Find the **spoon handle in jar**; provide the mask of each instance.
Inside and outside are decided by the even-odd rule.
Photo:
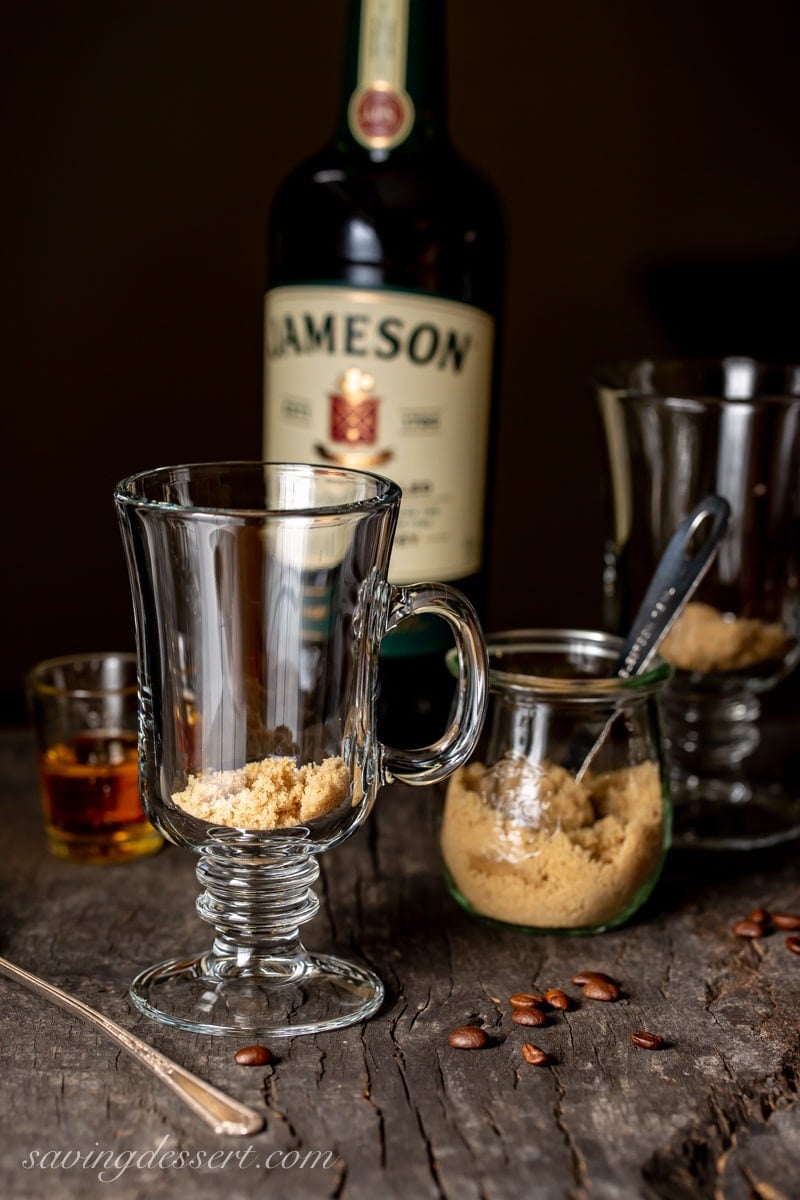
[[[670,539],[610,674],[611,678],[628,679],[643,673],[710,566],[726,531],[730,513],[730,504],[720,496],[712,494],[700,501],[680,524]],[[600,729],[587,727],[578,732],[562,765],[580,781],[604,742],[618,714],[614,712]]]
[[[150,1070],[219,1134],[246,1135],[256,1133],[264,1127],[264,1119],[259,1113],[229,1096],[184,1068],[86,1004],[37,976],[0,957],[0,974],[19,983],[56,1005],[78,1016],[104,1033]]]
[[[668,632],[709,568],[727,528],[731,505],[721,496],[709,495],[699,502],[677,528],[667,545],[610,675],[624,679],[643,673]]]

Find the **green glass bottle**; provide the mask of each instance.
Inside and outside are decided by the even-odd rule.
[[[492,396],[496,379],[497,327],[502,291],[504,242],[500,208],[493,189],[458,154],[449,139],[446,116],[445,12],[443,0],[352,0],[340,118],[332,143],[292,171],[275,198],[269,226],[269,281],[265,309],[264,455],[273,460],[322,461],[374,471],[395,479],[404,491],[390,572],[393,582],[442,581],[462,589],[482,613],[485,602],[487,500],[492,438]],[[422,618],[404,624],[383,642],[381,678],[388,705],[382,708],[381,736],[410,745],[434,739],[445,727],[452,685],[443,660],[450,633],[440,621]]]

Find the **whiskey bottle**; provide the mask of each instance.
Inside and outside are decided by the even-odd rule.
[[[456,151],[449,138],[446,117],[445,13],[443,0],[352,0],[347,37],[343,95],[338,127],[331,143],[291,173],[274,199],[269,228],[269,283],[265,305],[265,375],[264,456],[277,461],[321,461],[375,471],[397,481],[404,492],[389,576],[396,583],[431,580],[451,583],[465,592],[481,613],[485,603],[485,538],[496,356],[496,328],[502,291],[503,233],[499,204],[491,187]],[[452,690],[443,655],[450,641],[446,625],[434,618],[406,621],[384,640],[381,652],[381,685],[392,708],[381,708],[381,737],[409,745],[431,740],[443,732]]]

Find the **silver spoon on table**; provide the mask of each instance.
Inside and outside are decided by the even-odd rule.
[[[169,1087],[199,1116],[219,1134],[242,1135],[254,1134],[264,1128],[265,1118],[255,1110],[233,1099],[212,1085],[190,1072],[86,1004],[37,976],[0,957],[0,974],[19,983],[56,1005],[76,1015],[100,1030],[150,1070]]]
[[[642,602],[609,676],[624,680],[644,673],[659,647],[710,566],[726,531],[731,507],[723,497],[711,494],[700,501],[680,524],[667,545]],[[601,730],[587,728],[577,735],[563,764],[580,781],[605,740],[619,712],[614,712]]]

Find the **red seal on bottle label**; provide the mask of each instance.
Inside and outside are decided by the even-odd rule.
[[[352,133],[361,144],[369,148],[386,149],[396,146],[406,138],[413,123],[413,105],[409,96],[388,86],[377,83],[354,92],[349,107],[349,122]]]
[[[378,398],[370,393],[375,385],[375,378],[356,367],[352,367],[344,372],[339,384],[340,390],[330,395],[331,408],[330,434],[332,441],[345,443],[350,446],[372,445],[376,441],[377,429]]]

